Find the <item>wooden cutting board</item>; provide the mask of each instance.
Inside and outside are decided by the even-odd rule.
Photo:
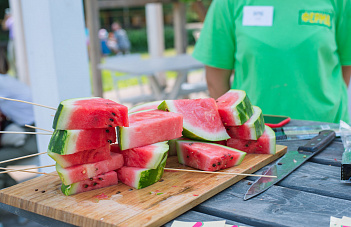
[[[102,227],[113,226],[159,226],[166,223],[244,178],[244,176],[183,172],[170,172],[166,171],[160,181],[146,188],[138,190],[132,188],[121,183],[117,185],[71,196],[66,196],[62,194],[60,190],[61,182],[57,175],[44,175],[2,190],[0,190],[0,202],[15,207],[75,225],[82,226],[98,226]],[[252,173],[285,154],[287,146],[277,145],[277,154],[271,155],[247,154],[242,163],[238,166],[223,170],[223,172],[248,173]],[[178,163],[177,157],[169,157],[167,161],[167,167],[172,168],[186,168],[191,169]]]

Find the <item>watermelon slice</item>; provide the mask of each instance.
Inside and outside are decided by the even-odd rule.
[[[229,135],[228,135],[219,115],[217,107],[214,99],[210,98],[204,99],[194,99],[172,100],[166,100],[162,102],[158,108],[159,109],[168,111],[178,113],[183,115],[183,134],[185,137],[197,140],[210,141],[219,141],[229,139]]]
[[[227,131],[227,132],[231,138],[235,138],[249,140],[257,140],[263,133],[265,129],[264,121],[262,113],[262,111],[259,107],[255,106],[253,106],[254,113],[249,120],[242,125],[238,126],[230,126],[226,127]]]
[[[167,154],[163,159],[159,166],[155,169],[151,169],[134,167],[125,167],[125,166],[117,170],[118,174],[118,180],[127,185],[135,188],[138,189],[144,188],[153,184],[159,181],[163,175],[165,164],[166,166]]]
[[[182,131],[183,117],[181,114],[168,112],[159,110],[146,110],[129,114],[130,127],[118,127],[118,143],[121,149],[124,150],[137,147],[144,146],[177,138],[181,136]]]
[[[245,91],[239,90],[231,89],[223,95],[216,100],[216,102],[218,107],[218,111],[221,117],[222,121],[225,126],[235,126],[244,124],[253,114],[253,109],[250,101]]]
[[[123,156],[121,154],[115,153],[111,153],[111,158],[106,160],[94,163],[78,165],[69,167],[67,168],[63,168],[58,164],[56,162],[56,170],[60,177],[63,184],[68,185],[90,178],[91,178],[100,174],[108,172],[114,170],[116,170],[122,167],[124,162],[123,160]]]
[[[48,147],[48,151],[56,153],[62,155],[67,155],[82,151],[87,150],[95,149],[101,147],[106,146],[106,144],[115,143],[116,141],[116,128],[96,128],[98,129],[74,130],[55,130],[52,136]]]
[[[110,144],[108,143],[107,142],[105,146],[94,149],[82,151],[73,154],[65,155],[61,155],[57,153],[49,151],[48,150],[48,155],[58,163],[61,167],[66,168],[71,166],[97,162],[109,159],[111,157],[110,152]]]
[[[62,184],[61,189],[62,193],[68,196],[75,194],[101,188],[119,184],[118,183],[118,181],[117,172],[113,171],[109,171],[111,172],[104,173],[91,178],[68,185],[66,185]]]
[[[276,152],[276,140],[275,133],[269,126],[265,126],[265,130],[262,136],[257,140],[245,140],[234,138],[227,140],[227,146],[237,149],[241,150],[248,153],[263,154],[275,154]]]
[[[161,104],[163,100],[161,101],[157,101],[149,102],[137,105],[131,108],[130,108],[128,112],[130,113],[137,112],[143,110],[148,110],[157,109],[160,104]]]
[[[129,149],[121,151],[118,145],[119,144],[115,144],[111,145],[111,152],[115,152],[120,153],[123,155],[124,161],[124,166],[132,167],[136,167],[152,169],[156,169],[159,165],[167,153],[169,149],[169,147],[166,140],[166,142],[161,142],[150,145]]]
[[[198,169],[206,171],[214,171],[224,169],[231,167],[235,165],[239,165],[245,157],[246,153],[236,149],[221,145],[212,143],[194,141],[184,140],[177,140],[177,151],[179,163]]]
[[[124,126],[128,127],[128,109],[126,106],[122,105],[110,100],[96,97],[90,98],[82,98],[70,99],[62,101],[59,106],[56,112],[53,123],[53,128],[56,129],[66,130],[81,129],[104,128],[109,128],[119,126]]]

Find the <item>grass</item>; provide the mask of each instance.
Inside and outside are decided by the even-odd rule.
[[[102,78],[103,90],[104,92],[113,90],[113,85],[112,72],[109,70],[102,70]],[[124,80],[120,80],[118,83],[118,87],[119,89],[137,85],[138,83],[137,77],[132,79]],[[169,56],[176,55],[176,53],[175,49],[168,49],[164,51],[164,56]],[[167,79],[174,78],[178,75],[177,74],[176,72],[166,72],[166,77]],[[141,80],[143,84],[147,84],[148,80],[147,76],[142,76]],[[192,53],[194,48],[193,46],[189,46],[187,49],[187,53]],[[149,54],[147,53],[141,53],[142,58],[149,58]],[[116,76],[121,76],[125,74],[123,73],[118,73],[117,71]],[[104,59],[102,59],[103,63]]]

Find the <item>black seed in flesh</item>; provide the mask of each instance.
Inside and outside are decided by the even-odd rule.
[[[93,182],[93,178],[89,178],[91,182],[92,180]]]
[[[112,143],[112,140],[106,140],[110,143]]]
[[[102,178],[97,178],[101,181],[104,179]]]
[[[108,127],[112,127],[112,125],[108,125]]]
[[[87,188],[89,186],[86,184],[82,187]]]
[[[233,158],[234,157],[229,158],[232,160]]]
[[[217,165],[221,165],[221,161],[220,163],[219,161]]]
[[[245,147],[249,147],[249,144],[245,144]]]
[[[216,167],[216,164],[211,165],[214,167]]]
[[[107,129],[106,132],[107,133],[111,132]]]
[[[115,120],[111,118],[109,120],[112,122]]]
[[[189,155],[187,155],[187,158],[189,158]]]
[[[95,186],[99,183],[95,182],[94,181],[93,186]]]
[[[113,111],[112,114],[113,116],[117,116],[116,115]]]

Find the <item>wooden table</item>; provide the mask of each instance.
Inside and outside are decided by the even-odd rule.
[[[207,87],[206,81],[202,81],[198,83],[187,83],[187,76],[189,71],[204,68],[204,64],[198,61],[188,54],[181,54],[173,56],[169,56],[156,58],[141,58],[140,55],[135,54],[133,55],[126,55],[107,58],[105,62],[99,65],[99,68],[103,70],[111,70],[113,76],[115,89],[118,93],[117,81],[135,78],[140,80],[142,76],[147,76],[152,90],[152,95],[143,94],[140,96],[125,98],[120,102],[136,103],[166,99],[174,100],[180,95],[186,95],[193,92],[206,91]],[[168,93],[165,88],[159,80],[156,74],[168,71],[177,71],[177,77],[173,86]],[[125,74],[116,76],[115,73],[123,73]]]
[[[228,224],[250,226],[329,226],[330,216],[340,217],[345,216],[351,217],[351,194],[349,185],[340,183],[340,171],[341,157],[343,150],[343,146],[340,139],[335,139],[331,145],[304,164],[282,181],[265,192],[249,200],[244,201],[243,197],[250,185],[256,178],[252,177],[246,178],[233,185],[185,213],[177,217],[175,220],[184,221],[203,221],[226,220]],[[0,204],[1,208],[25,217],[30,218],[37,222],[52,226],[70,226],[70,225],[4,204]],[[296,150],[298,146],[303,145],[307,141],[286,141],[277,143],[288,146],[288,150]],[[317,125],[318,122],[292,120],[287,126]],[[164,226],[171,226],[172,220]],[[262,169],[256,173],[262,173]]]

